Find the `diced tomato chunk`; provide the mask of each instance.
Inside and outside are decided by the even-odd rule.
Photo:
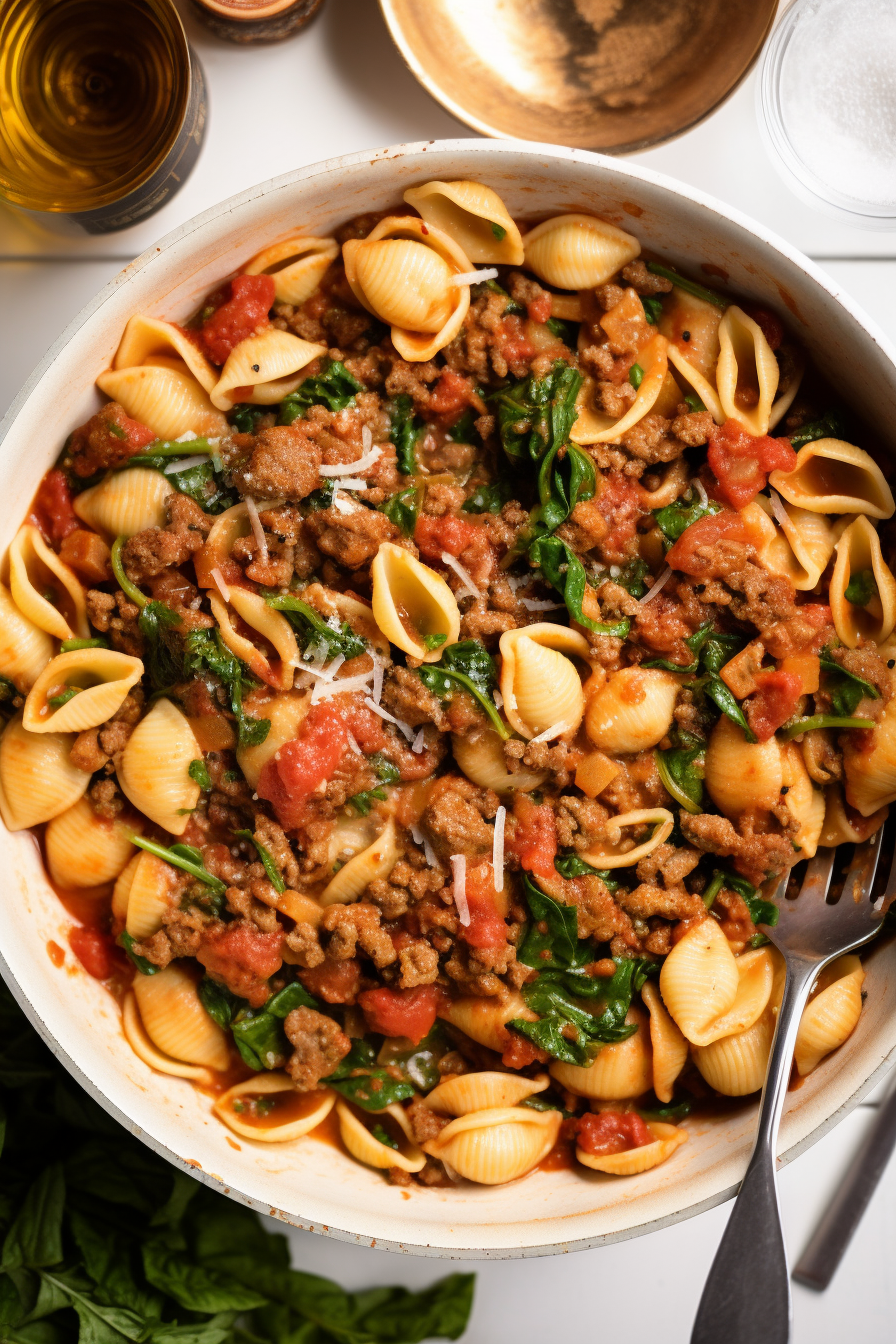
[[[531,1041],[512,1029],[508,1031],[509,1041],[502,1055],[502,1062],[507,1068],[522,1069],[534,1063],[546,1063],[549,1058],[547,1052],[537,1046]]]
[[[575,1121],[577,1132],[577,1144],[584,1152],[596,1156],[603,1156],[621,1153],[654,1142],[654,1137],[645,1121],[635,1112],[607,1112],[596,1113],[587,1112]]]
[[[497,946],[506,941],[507,925],[497,906],[494,882],[494,871],[491,861],[478,864],[466,873],[465,892],[470,918],[469,925],[459,925],[458,935],[472,947],[480,948]]]
[[[440,416],[443,425],[450,428],[469,405],[481,412],[482,402],[470,378],[460,374],[451,368],[445,368],[432,390],[428,407],[429,411]]]
[[[513,812],[514,824],[509,830],[506,849],[518,857],[523,868],[536,876],[549,877],[555,876],[554,860],[557,852],[558,842],[554,813],[549,804],[536,804],[524,794],[515,799]]]
[[[442,994],[435,985],[425,985],[403,990],[383,987],[362,992],[358,997],[358,1002],[364,1013],[369,1030],[391,1037],[407,1037],[416,1045],[426,1036],[433,1027]]]
[[[205,936],[196,957],[213,978],[222,982],[237,996],[247,999],[252,1007],[261,1007],[271,992],[267,981],[282,967],[282,931],[264,933],[251,923],[235,921],[221,929]]]
[[[500,346],[501,352],[507,362],[511,364],[531,359],[536,353],[536,348],[526,332],[523,320],[519,315],[512,315],[502,319],[500,333]]]
[[[781,346],[784,336],[784,330],[783,325],[777,315],[769,310],[756,305],[744,304],[744,311],[755,321],[762,331],[771,349],[776,350]]]
[[[303,984],[312,994],[330,1004],[355,1004],[361,983],[361,971],[359,962],[352,957],[341,961],[327,959],[317,967],[300,971],[300,978]]]
[[[89,975],[99,980],[109,979],[116,967],[117,960],[115,943],[111,935],[92,927],[75,926],[69,932],[68,939],[71,949]]]
[[[414,532],[414,540],[424,558],[439,560],[443,552],[447,552],[456,558],[480,535],[481,529],[475,524],[451,515],[437,517],[419,515]]]
[[[536,297],[528,300],[526,305],[528,318],[534,322],[540,324],[546,323],[551,316],[553,295],[549,291],[544,291]]]
[[[269,312],[274,303],[275,287],[273,278],[268,275],[238,275],[231,280],[228,294],[202,326],[202,340],[209,358],[218,365],[223,365],[237,344],[270,324]]]
[[[768,741],[785,722],[792,717],[799,699],[803,692],[802,677],[796,673],[775,669],[769,669],[756,675],[758,690],[743,703],[750,727],[760,742]]]
[[[734,509],[744,509],[766,485],[769,472],[776,469],[792,471],[796,464],[796,454],[786,438],[757,437],[750,434],[735,420],[729,419],[722,426],[711,430],[706,460],[719,483],[717,494]]]
[[[258,796],[272,803],[281,825],[290,830],[301,825],[305,815],[305,801],[322,783],[329,780],[342,757],[348,742],[348,726],[337,709],[325,703],[312,707],[301,725],[298,737],[283,745],[272,759],[268,760],[262,769],[257,788]]]
[[[666,562],[673,569],[695,576],[701,575],[708,566],[697,552],[712,548],[716,542],[723,540],[746,543],[748,539],[747,529],[738,512],[724,511],[717,514],[705,516],[687,528],[669,550],[666,556]]]
[[[45,537],[53,544],[57,546],[72,532],[80,527],[80,523],[72,508],[72,494],[66,475],[60,469],[52,469],[45,474],[40,484],[32,506],[31,518]]]

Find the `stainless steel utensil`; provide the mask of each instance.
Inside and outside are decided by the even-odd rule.
[[[793,1272],[793,1279],[819,1292],[827,1288],[859,1224],[896,1147],[896,1081],[895,1079],[842,1182],[822,1217]]]
[[[798,897],[786,900],[788,877],[783,877],[772,899],[780,912],[778,925],[766,931],[786,960],[787,976],[765,1084],[762,1094],[757,1137],[746,1173],[704,1289],[690,1344],[758,1344],[786,1344],[790,1338],[791,1312],[789,1276],[776,1187],[776,1143],[800,1020],[817,975],[835,958],[866,943],[878,933],[887,893],[876,902],[871,899],[885,828],[881,827],[871,839],[857,846],[838,901],[827,899],[837,850],[821,849],[809,863]]]

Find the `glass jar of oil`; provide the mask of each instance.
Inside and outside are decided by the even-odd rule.
[[[171,0],[8,0],[0,6],[0,199],[55,227],[96,234],[123,229],[154,213],[171,198],[191,171],[202,143],[206,117],[205,85],[201,66],[188,45],[181,20]]]

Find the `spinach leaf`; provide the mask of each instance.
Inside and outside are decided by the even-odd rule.
[[[680,748],[663,751],[656,749],[654,754],[659,774],[665,788],[675,801],[689,813],[696,814],[703,811],[703,759],[705,751],[705,743],[689,748]]]
[[[503,477],[491,483],[479,485],[462,506],[462,511],[475,514],[487,512],[494,514],[499,514],[504,505],[512,498],[513,486],[509,478]]]
[[[582,1067],[591,1062],[601,1045],[625,1040],[637,1030],[636,1024],[625,1023],[633,993],[640,989],[647,977],[658,970],[658,964],[639,958],[627,959],[613,958],[617,969],[611,978],[599,978],[567,972],[547,970],[522,990],[527,1006],[540,1015],[536,1023],[514,1019],[508,1024],[556,1058]],[[598,1000],[598,1006],[594,1012],[581,1006],[581,998]]]
[[[469,405],[454,422],[448,432],[447,437],[453,442],[473,445],[482,442],[475,427],[475,422],[477,415]]]
[[[253,405],[248,403],[240,403],[233,406],[227,417],[237,433],[256,433],[259,421],[269,412],[271,408],[264,406]]]
[[[234,836],[247,840],[255,847],[268,879],[274,887],[277,892],[282,894],[286,889],[286,885],[268,848],[254,837],[253,832],[247,829],[240,829],[233,832]]]
[[[568,544],[555,536],[536,537],[529,550],[529,559],[541,569],[547,582],[556,589],[563,599],[571,618],[594,632],[610,636],[625,638],[630,628],[628,617],[616,622],[606,623],[595,622],[584,614],[582,607],[587,581],[584,567],[578,557]]]
[[[318,375],[306,378],[296,391],[290,394],[280,403],[278,425],[290,425],[313,405],[323,405],[332,411],[337,412],[355,405],[355,394],[364,391],[364,387],[348,370],[342,362],[327,359]]]
[[[850,434],[848,417],[844,411],[833,409],[813,421],[806,423],[789,436],[792,448],[797,451],[808,443],[823,438],[848,439]]]
[[[581,876],[598,876],[612,893],[620,886],[618,881],[609,870],[600,870],[587,863],[582,857],[574,852],[565,852],[555,857],[554,864],[556,871],[561,874],[564,878],[571,879]]]
[[[13,700],[20,694],[12,680],[5,676],[0,675],[0,702],[7,702]]]
[[[488,291],[497,294],[505,299],[505,304],[502,316],[523,316],[526,312],[525,307],[512,299],[509,293],[494,278],[484,282],[478,282],[472,286],[472,298],[477,299],[483,296]]]
[[[102,637],[97,637],[88,639],[76,639],[65,640],[60,643],[59,649],[60,653],[95,648],[99,648],[106,649],[110,647],[108,640]],[[3,681],[8,681],[8,678],[2,678]]]
[[[834,715],[841,718],[848,718],[852,716],[863,697],[874,699],[880,698],[880,693],[874,685],[856,674],[848,671],[825,652],[820,655],[820,668],[827,678],[824,689],[830,694]]]
[[[640,665],[646,668],[658,668],[684,674],[696,674],[700,667],[700,655],[704,645],[712,633],[713,623],[711,619],[683,641],[694,655],[693,662],[684,665],[661,659],[646,660]]]
[[[821,728],[844,730],[854,729],[859,730],[869,730],[874,728],[874,721],[869,719],[821,714],[817,714],[798,719],[779,730],[778,736],[783,740],[787,741],[806,732]]]
[[[243,705],[243,697],[246,690],[255,685],[245,666],[224,644],[220,631],[216,628],[213,632],[206,630],[194,630],[185,639],[184,676],[193,677],[208,671],[217,677],[228,691],[231,709],[237,720],[240,747],[258,745],[265,740],[270,729],[270,720],[256,719],[246,714]]]
[[[725,683],[717,675],[709,675],[703,688],[707,697],[711,699],[718,708],[743,730],[747,743],[754,743],[758,740],[748,725],[745,715],[733,694]]]
[[[368,791],[363,791],[348,798],[346,805],[352,807],[362,816],[367,816],[371,810],[375,801],[384,801],[387,797],[383,784],[397,782],[400,778],[400,770],[379,753],[369,758],[382,784]]]
[[[205,975],[199,983],[198,992],[201,1001],[206,1010],[216,1023],[227,1031],[230,1027],[232,1020],[239,1011],[248,1007],[246,1001],[236,996],[222,984]]]
[[[179,843],[169,847],[140,835],[130,836],[133,844],[189,874],[218,894],[223,896],[228,886],[225,882],[207,871],[203,864],[201,851],[191,846]]]
[[[851,575],[849,583],[845,590],[845,597],[850,603],[862,607],[866,607],[873,597],[878,594],[878,586],[872,569],[866,569]]]
[[[199,784],[201,789],[206,792],[212,790],[212,780],[204,760],[197,758],[190,762],[188,769],[189,777]]]
[[[66,1191],[62,1165],[58,1161],[47,1165],[29,1187],[5,1237],[3,1245],[1,1269],[7,1271],[21,1267],[36,1268],[57,1263],[63,1259],[62,1227]]]
[[[655,519],[666,540],[667,548],[678,539],[687,528],[702,518],[713,515],[722,511],[722,505],[713,500],[709,500],[704,504],[695,491],[691,500],[679,500],[654,512]]]
[[[518,383],[492,394],[497,408],[498,432],[506,455],[512,462],[531,461],[540,463],[547,454],[555,452],[566,443],[577,416],[575,401],[583,381],[581,374],[563,360],[556,360],[548,376],[539,379],[532,375]]]
[[[747,906],[754,924],[761,923],[774,928],[778,922],[779,914],[778,907],[773,903],[765,900],[758,889],[746,879],[725,869],[715,869],[712,880],[704,893],[703,898],[707,908],[711,907],[719,890],[725,889],[733,891],[740,895]]]
[[[394,1079],[386,1068],[377,1066],[375,1052],[372,1045],[364,1039],[354,1039],[349,1053],[323,1082],[334,1088],[347,1098],[367,1111],[378,1111],[393,1103],[409,1099],[415,1095],[415,1087],[408,1081]]]
[[[216,470],[212,459],[180,471],[166,473],[167,480],[178,492],[191,498],[205,513],[218,515],[238,502],[238,496],[226,485],[223,470]],[[187,451],[193,446],[190,442],[182,446]]]
[[[366,651],[366,643],[355,634],[348,622],[343,622],[336,630],[308,604],[291,594],[268,593],[264,596],[268,605],[284,614],[297,634],[300,651],[306,655],[310,647],[318,645],[322,640],[325,645],[329,659],[341,653],[347,661],[361,655]]]
[[[578,932],[577,907],[560,903],[539,889],[524,872],[523,885],[531,919],[526,926],[522,942],[517,951],[517,959],[524,964],[540,970],[551,969],[566,969],[583,965],[590,954],[588,943],[579,944]],[[540,926],[544,926],[545,932],[540,932]]]
[[[632,596],[639,599],[645,595],[649,587],[645,581],[650,575],[650,568],[645,560],[637,558],[628,561],[622,566],[614,566],[615,574],[605,567],[595,571],[592,581],[597,589],[606,581],[617,584],[624,589]]]
[[[644,1119],[668,1123],[675,1123],[687,1117],[692,1111],[694,1107],[694,1101],[690,1099],[684,1099],[677,1103],[665,1104],[656,1099],[655,1104],[648,1099],[647,1104],[637,1105],[637,1111]]]
[[[413,536],[420,508],[419,491],[412,486],[390,497],[378,509],[407,536]]]
[[[171,1248],[166,1237],[156,1237],[147,1241],[142,1248],[143,1267],[148,1282],[189,1311],[209,1314],[226,1311],[243,1311],[266,1305],[267,1297],[234,1281],[221,1272],[209,1267],[191,1263],[178,1248]]]
[[[706,302],[723,309],[729,307],[729,300],[717,293],[701,285],[682,276],[676,271],[657,262],[649,261],[646,266],[649,271],[671,281],[680,289]]]
[[[155,975],[161,968],[142,956],[135,953],[133,949],[136,941],[128,932],[124,931],[119,935],[117,940],[138,972],[143,975]]]
[[[270,997],[262,1008],[254,1009],[248,1007],[239,1009],[233,1017],[230,1026],[236,1046],[244,1062],[256,1071],[277,1069],[283,1067],[291,1051],[282,1025],[283,1021],[293,1009],[300,1007],[319,1008],[318,1003],[298,981],[294,981]]]
[[[476,640],[470,639],[448,646],[439,661],[421,666],[415,670],[426,687],[442,699],[449,699],[455,686],[459,686],[470,694],[485,712],[498,734],[505,740],[511,736],[511,731],[500,717],[493,698],[497,683],[497,671],[493,660],[483,645]]]
[[[593,461],[585,451],[570,441],[565,446],[565,454],[561,456],[558,448],[552,448],[542,460],[538,474],[538,488],[540,503],[531,515],[531,523],[540,533],[543,528],[550,534],[563,523],[578,503],[593,498],[596,487],[596,475]]]
[[[663,311],[662,299],[657,296],[645,296],[641,295],[641,300],[648,323],[656,325]]]
[[[397,1067],[401,1072],[403,1077],[421,1091],[428,1092],[439,1083],[441,1077],[437,1063],[452,1046],[441,1023],[437,1021],[427,1036],[409,1050],[398,1047],[396,1040],[386,1040],[377,1057],[379,1065]]]
[[[425,425],[414,413],[412,397],[403,392],[391,403],[390,414],[391,418],[390,439],[396,449],[397,467],[400,474],[411,475],[417,473],[416,450],[417,442],[425,430]]]
[[[695,413],[705,412],[707,408],[701,399],[694,392],[685,393],[684,400],[687,405],[690,412]]]
[[[549,331],[571,349],[575,351],[577,344],[579,323],[573,321],[550,317],[545,324]]]

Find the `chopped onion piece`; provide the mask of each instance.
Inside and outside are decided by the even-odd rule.
[[[261,524],[256,503],[252,496],[248,495],[244,497],[254,538],[259,550],[259,557],[264,564],[268,559],[268,548],[263,528]]]
[[[373,445],[358,459],[352,462],[318,467],[319,475],[326,477],[340,477],[361,473],[372,467],[382,454],[382,447],[378,445]]]
[[[460,287],[498,278],[499,273],[496,267],[490,267],[454,275],[450,282],[453,287]]]
[[[220,568],[216,567],[211,570],[211,576],[219,592],[225,603],[229,603],[230,599],[230,591],[222,575]]]
[[[645,605],[653,599],[664,586],[672,574],[671,568],[667,566],[656,581],[644,596],[640,600],[640,605]]]
[[[424,728],[421,726],[418,731],[411,744],[411,751],[419,755],[424,749]]]
[[[440,557],[443,563],[455,572],[461,580],[470,595],[477,599],[482,596],[481,592],[477,589],[470,574],[458,560],[447,551],[443,551]]]
[[[506,810],[505,806],[499,806],[496,813],[495,820],[493,842],[493,856],[494,884],[496,892],[504,890],[504,841]]]
[[[465,885],[466,881],[466,859],[464,855],[452,855],[449,860],[453,871],[453,880],[454,898],[460,924],[466,927],[470,925],[471,920]]]

